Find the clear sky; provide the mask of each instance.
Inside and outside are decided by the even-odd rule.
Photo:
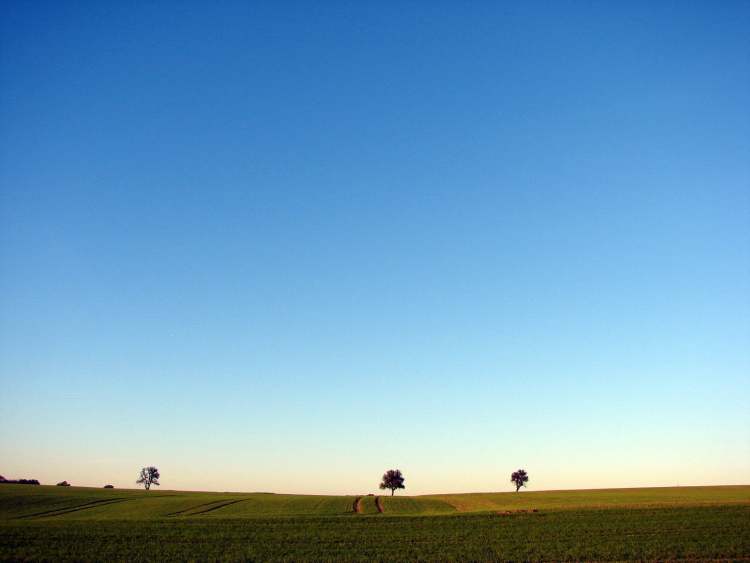
[[[163,471],[162,488],[338,493],[374,492],[384,469],[401,468],[409,493],[510,489],[510,471],[527,468],[531,488],[750,483],[750,2],[554,2],[550,3],[362,2],[10,2],[0,6],[0,475],[79,484],[133,486],[140,466],[153,463]]]

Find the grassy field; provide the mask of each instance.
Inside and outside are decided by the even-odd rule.
[[[127,490],[2,485],[0,489],[0,559],[93,560],[231,559],[447,560],[714,559],[750,559],[750,486],[598,490],[383,497],[327,496]]]

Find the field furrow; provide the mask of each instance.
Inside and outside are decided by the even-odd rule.
[[[101,500],[94,501],[80,505],[28,514],[16,518],[21,519],[25,519],[40,518],[53,517],[80,511],[98,508],[103,506],[115,504],[129,500],[130,499],[120,498],[119,499]]]

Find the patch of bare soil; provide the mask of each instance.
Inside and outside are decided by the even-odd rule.
[[[383,513],[384,511],[381,498],[380,496],[376,496],[375,499],[375,504],[378,511],[378,513]]]

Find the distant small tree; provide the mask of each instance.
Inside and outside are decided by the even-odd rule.
[[[109,484],[108,484],[103,487],[103,488],[108,489],[113,489],[114,487],[113,485]]]
[[[526,482],[528,482],[529,478],[526,471],[524,469],[520,469],[513,472],[511,476],[511,482],[515,484],[517,493],[522,486],[526,487]]]
[[[62,481],[62,482],[57,483],[57,486],[62,486],[67,487],[71,485],[66,481]]]
[[[142,468],[140,474],[139,479],[135,482],[138,484],[143,484],[146,490],[148,491],[152,485],[160,486],[158,481],[160,474],[158,468],[151,466]]]
[[[383,490],[387,489],[391,490],[392,497],[394,494],[396,489],[405,489],[404,482],[405,480],[400,470],[396,469],[387,471],[383,476],[379,488]]]

